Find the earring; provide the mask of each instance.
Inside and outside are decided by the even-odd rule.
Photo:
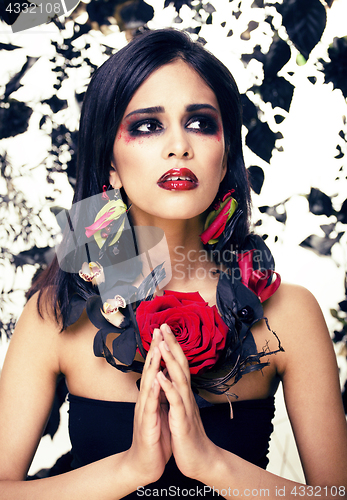
[[[126,213],[130,210],[119,196],[119,190],[115,190],[115,199],[111,201],[107,193],[109,189],[105,184],[103,187],[103,192],[101,196],[103,200],[107,200],[106,204],[97,214],[93,224],[85,228],[85,233],[88,239],[93,236],[100,250],[99,257],[101,259],[105,252],[107,247],[114,245],[119,239],[124,228]],[[116,251],[115,254],[119,252]]]

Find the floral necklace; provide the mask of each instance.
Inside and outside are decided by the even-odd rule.
[[[153,330],[165,322],[170,326],[187,357],[192,378],[192,388],[196,391],[203,389],[218,394],[226,393],[243,375],[251,371],[260,370],[270,363],[261,361],[263,357],[283,350],[276,333],[271,330],[264,315],[261,303],[269,298],[277,289],[280,283],[280,277],[273,269],[273,259],[263,240],[255,236],[250,239],[253,247],[241,253],[233,253],[233,260],[229,262],[226,271],[219,271],[216,298],[217,307],[208,305],[197,291],[193,293],[165,291],[163,295],[154,297],[155,290],[165,277],[164,264],[157,265],[137,288],[131,284],[140,271],[136,266],[130,266],[130,277],[124,272],[121,279],[111,285],[105,302],[99,294],[97,287],[107,286],[107,270],[97,261],[84,262],[78,274],[83,280],[93,284],[95,292],[87,300],[76,294],[71,297],[69,325],[75,322],[85,308],[90,320],[98,329],[93,342],[94,355],[103,357],[114,367],[124,372],[131,371],[142,372],[143,364],[134,358],[138,351],[145,358],[150,346]],[[104,190],[103,196],[108,202],[98,213],[93,224],[86,227],[87,238],[93,236],[99,249],[99,260],[107,257],[110,248],[116,257],[125,234],[127,206],[120,200],[111,201]],[[214,247],[225,244],[227,234],[229,239],[238,217],[237,204],[229,192],[209,218],[213,228],[207,227],[201,237]],[[268,327],[278,340],[278,349],[272,352],[263,350],[258,352],[251,330],[252,325],[264,318]],[[108,334],[118,334],[112,342],[111,351],[106,344]],[[270,255],[266,266],[259,256],[266,254]],[[122,270],[127,265],[122,261]]]

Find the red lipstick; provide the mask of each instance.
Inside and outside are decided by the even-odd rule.
[[[157,185],[162,188],[167,190],[176,191],[185,191],[195,189],[198,185],[198,180],[192,171],[186,168],[173,168],[167,172],[158,180]]]

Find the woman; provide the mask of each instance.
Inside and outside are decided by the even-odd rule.
[[[142,34],[105,63],[94,75],[86,96],[81,119],[78,172],[74,202],[76,209],[71,215],[58,258],[34,286],[30,298],[17,325],[3,369],[0,390],[0,472],[2,499],[105,499],[145,496],[221,496],[229,497],[344,496],[347,479],[347,436],[333,348],[320,310],[312,295],[300,287],[280,285],[269,253],[260,240],[248,234],[249,190],[241,149],[241,114],[237,87],[225,67],[201,47],[173,29]],[[70,402],[70,430],[73,458],[70,472],[38,481],[23,482],[49,415],[59,375],[66,376]],[[309,487],[276,476],[264,470],[273,413],[273,396],[282,381],[287,407]],[[112,198],[108,186],[121,191],[123,200]],[[165,249],[154,254],[154,264],[147,258],[152,247]],[[163,257],[167,248],[171,261]]]

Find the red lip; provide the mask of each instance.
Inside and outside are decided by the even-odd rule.
[[[198,185],[198,180],[192,171],[186,168],[173,168],[164,174],[157,182],[158,186],[164,189],[173,191],[177,191],[190,190],[195,189]]]

